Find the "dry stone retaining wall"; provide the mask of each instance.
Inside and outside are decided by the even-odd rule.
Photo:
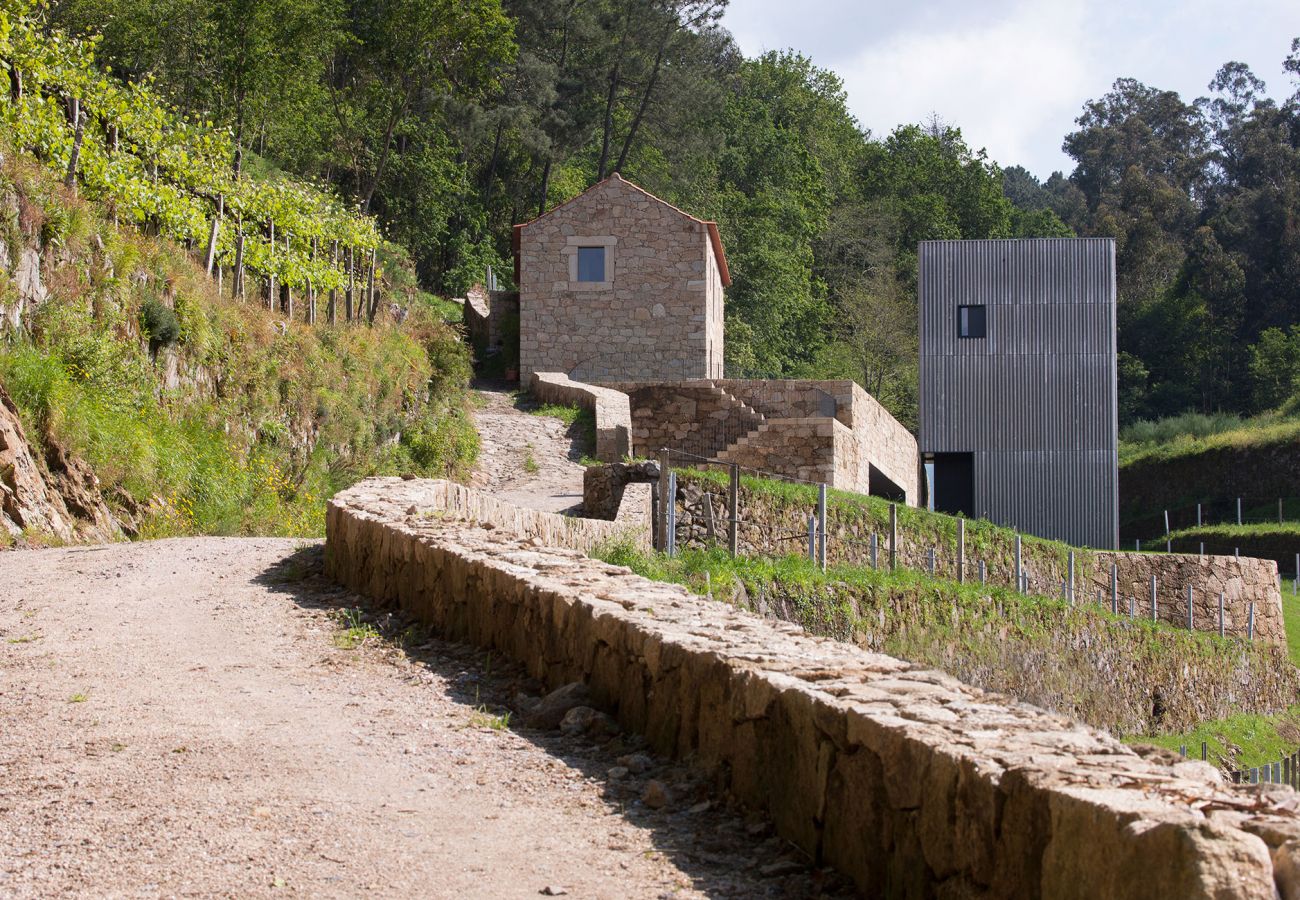
[[[631,417],[628,395],[615,390],[574,381],[562,373],[534,373],[529,378],[529,390],[533,397],[541,402],[582,407],[592,412],[595,420],[596,438],[595,457],[603,462],[614,463],[626,458],[631,452]]]
[[[432,484],[372,479],[333,498],[327,516],[327,571],[347,587],[419,616],[447,637],[489,647],[520,662],[551,686],[581,680],[624,727],[645,734],[659,752],[682,756],[713,770],[740,801],[770,814],[780,832],[821,861],[847,872],[866,896],[977,896],[1083,898],[1255,898],[1300,897],[1300,824],[1289,792],[1228,788],[1210,767],[1195,761],[1173,765],[1139,756],[1112,738],[1059,716],[984,693],[944,675],[836,642],[810,638],[795,626],[763,619],[560,549],[549,549],[423,512],[441,502]]]
[[[1157,576],[1157,619],[1184,628],[1187,624],[1186,587],[1193,588],[1193,628],[1218,633],[1218,592],[1224,592],[1225,635],[1247,637],[1251,605],[1254,609],[1254,639],[1284,645],[1286,641],[1276,563],[1270,560],[1216,556],[1078,550],[1076,554],[1076,601],[1096,603],[1099,589],[1108,608],[1111,562],[1118,566],[1121,610],[1127,610],[1132,597],[1137,615],[1150,618],[1150,577]],[[807,523],[816,501],[799,502],[755,490],[741,484],[739,550],[746,555],[779,555],[805,552]],[[876,533],[879,565],[888,565],[887,507],[862,497],[863,504],[828,503],[828,555],[831,563],[870,564],[870,534]],[[940,533],[934,527],[945,519],[900,509],[899,566],[927,571],[930,549],[935,549],[935,575],[956,578],[955,535]],[[726,486],[685,471],[679,473],[678,547],[701,546],[706,538],[701,493],[708,493],[716,522],[726,522]],[[964,577],[976,581],[981,559],[990,584],[1015,585],[1014,538],[1008,531],[991,529],[977,534],[976,524],[970,523]],[[1025,540],[1021,560],[1033,592],[1059,596],[1068,575],[1068,562],[1060,545]]]

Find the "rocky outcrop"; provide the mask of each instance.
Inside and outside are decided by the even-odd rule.
[[[520,662],[552,688],[582,681],[594,705],[614,714],[625,728],[646,735],[658,752],[685,757],[711,772],[742,803],[769,813],[780,832],[812,856],[849,874],[865,896],[1274,898],[1277,881],[1289,890],[1295,877],[1290,841],[1300,839],[1300,822],[1290,790],[1233,789],[1209,765],[1142,757],[1113,738],[1060,716],[985,693],[942,674],[837,642],[810,638],[794,625],[766,620],[583,557],[431,514],[436,482],[365,481],[332,499],[327,518],[327,572],[381,606],[401,606],[448,638],[485,646]]]
[[[14,539],[36,532],[62,542],[78,540],[110,540],[120,535],[120,530],[98,491],[98,481],[85,463],[68,456],[61,446],[51,442],[42,465],[34,454],[15,404],[0,384],[0,526]]]

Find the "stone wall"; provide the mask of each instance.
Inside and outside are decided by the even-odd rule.
[[[519,309],[519,296],[517,292],[494,291],[489,292],[480,285],[475,285],[468,292],[463,304],[463,321],[470,344],[480,352],[493,348],[509,354],[511,359],[516,359],[517,347],[506,347],[505,343],[518,341],[517,324]]]
[[[629,397],[632,420],[632,442],[634,456],[653,457],[660,448],[671,448],[707,458],[715,457],[736,440],[763,424],[764,417],[731,394],[719,388],[711,380],[643,384],[634,382],[616,382],[609,384]]]
[[[919,501],[919,458],[914,437],[879,404],[852,381],[766,380],[721,379],[684,381],[619,381],[610,384],[631,397],[633,455],[651,456],[664,447],[790,478],[822,482],[844,490],[888,496],[913,505]]]
[[[541,546],[567,548],[587,554],[605,542],[628,540],[647,548],[650,543],[650,484],[628,485],[612,521],[574,517],[520,507],[493,497],[490,493],[443,480],[407,480],[395,477],[377,477],[365,481],[369,489],[388,497],[418,496],[419,504],[403,507],[404,514],[412,518],[431,517],[445,523],[462,522],[474,523],[513,537],[534,542]]]
[[[604,462],[619,462],[631,453],[631,416],[628,396],[618,391],[574,381],[562,373],[534,373],[528,379],[529,391],[539,402],[582,407],[592,412],[595,420],[596,438],[595,457]]]
[[[852,380],[746,380],[724,379],[716,383],[767,417],[794,419],[831,415],[852,433],[852,442],[844,442],[837,456],[836,471],[847,489],[884,495],[889,492],[879,486],[874,491],[865,487],[849,488],[848,484],[869,485],[872,467],[903,492],[909,505],[917,505],[920,500],[919,477],[919,456],[915,439],[882,405]]]
[[[584,381],[668,378],[708,378],[722,375],[721,276],[707,223],[694,219],[615,175],[533,222],[517,227],[520,301],[520,354],[522,378],[536,371],[559,371]],[[606,282],[577,282],[573,260],[580,245],[606,247]]]
[[[1254,640],[1282,644],[1286,641],[1276,563],[1270,560],[1197,555],[1076,550],[1076,601],[1096,603],[1098,590],[1103,592],[1102,603],[1108,608],[1111,564],[1118,565],[1121,610],[1128,611],[1131,597],[1136,615],[1151,618],[1150,576],[1157,576],[1157,619],[1184,628],[1187,623],[1187,586],[1193,589],[1193,628],[1218,633],[1218,592],[1224,592],[1225,635],[1247,637],[1250,609],[1254,608]],[[807,520],[815,508],[815,492],[809,489],[802,501],[742,484],[739,506],[741,552],[747,555],[780,555],[806,552]],[[889,564],[888,505],[873,498],[836,497],[828,505],[828,555],[830,563],[871,564],[871,534],[877,535],[877,561],[881,566]],[[932,548],[936,576],[957,578],[956,522],[954,518],[900,507],[898,562],[902,567],[928,572]],[[981,561],[989,584],[1015,585],[1014,533],[983,522],[968,521],[964,577],[977,581]],[[678,546],[701,546],[705,532],[700,493],[708,493],[716,523],[725,520],[727,486],[684,470],[679,476]],[[1068,547],[1024,536],[1022,548],[1022,570],[1028,575],[1030,592],[1059,597],[1068,576]]]
[[[418,616],[447,638],[478,644],[515,660],[552,687],[584,680],[596,701],[628,729],[646,735],[654,748],[710,770],[740,803],[769,814],[780,832],[816,859],[846,872],[866,896],[976,896],[1078,898],[1253,898],[1300,897],[1300,821],[1289,789],[1232,789],[1207,764],[1142,757],[1109,736],[1055,715],[969,687],[943,674],[837,642],[807,637],[795,626],[754,616],[563,550],[546,548],[424,512],[435,508],[428,483],[376,480],[362,483],[332,498],[327,517],[327,572],[350,589]]]

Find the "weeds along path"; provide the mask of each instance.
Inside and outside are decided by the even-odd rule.
[[[481,442],[479,461],[471,481],[473,486],[492,490],[497,497],[525,507],[554,512],[576,512],[581,508],[583,467],[579,461],[591,448],[583,447],[583,439],[561,420],[528,412],[534,407],[526,401],[517,400],[514,392],[501,385],[477,384],[475,419]]]
[[[433,640],[397,622],[345,613],[360,601],[321,580],[320,547],[287,540],[200,538],[3,554],[0,561],[0,896],[336,896],[530,898],[550,888],[577,897],[807,896],[820,887],[763,823],[745,822],[728,813],[683,771],[655,761],[647,772],[606,779],[617,755],[632,752],[587,738],[523,729],[504,719],[503,703],[538,686],[481,653]],[[639,802],[644,778],[661,778],[674,799],[658,811]],[[385,640],[376,630],[405,637],[405,645]]]

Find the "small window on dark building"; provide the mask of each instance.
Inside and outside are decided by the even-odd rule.
[[[986,307],[982,305],[963,305],[958,307],[958,334],[960,338],[986,338]]]
[[[606,269],[605,260],[606,247],[579,247],[577,251],[577,281],[582,282],[604,282]]]

